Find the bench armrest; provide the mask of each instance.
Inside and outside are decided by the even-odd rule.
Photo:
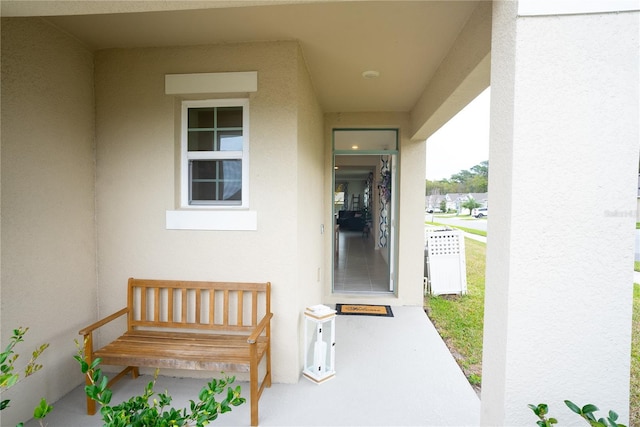
[[[126,307],[84,328],[79,331],[79,334],[85,336],[89,334],[94,330],[102,326],[123,315],[128,313],[129,309]]]
[[[255,344],[257,340],[260,335],[265,329],[269,323],[273,315],[272,313],[267,313],[256,327],[252,334],[248,337],[247,342],[250,344]]]

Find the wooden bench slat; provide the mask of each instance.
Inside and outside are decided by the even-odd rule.
[[[173,322],[175,318],[174,311],[174,289],[170,288],[166,288],[167,290],[167,295],[168,299],[167,306],[167,321],[169,322]],[[131,328],[128,329],[131,330]]]
[[[251,320],[251,325],[256,327],[257,323],[257,318],[258,298],[258,293],[255,289],[251,294],[252,301]]]
[[[108,360],[108,364],[119,366],[134,366],[155,368],[174,369],[202,370],[206,371],[235,372],[246,373],[250,372],[250,367],[244,363],[236,363],[224,361],[204,361],[178,359],[172,358],[147,360],[143,358],[127,356],[122,358],[111,358],[102,360]]]
[[[169,337],[173,339],[190,340],[188,339],[198,340],[202,339],[213,340],[230,341],[235,340],[242,341],[246,344],[248,336],[247,334],[220,334],[210,333],[210,334],[195,332],[169,332],[149,330],[138,329],[133,331],[124,333],[122,337],[140,337],[144,338],[148,337],[163,338]]]
[[[195,281],[158,280],[156,279],[142,279],[136,278],[131,280],[133,280],[137,286],[168,288],[179,289],[211,289],[213,284],[215,289],[220,290],[233,290],[242,289],[246,291],[251,290],[265,291],[269,282],[217,282]]]
[[[215,322],[215,315],[216,311],[215,306],[215,290],[211,289],[209,292],[209,324],[214,326]]]
[[[237,291],[237,311],[236,309],[237,323],[238,325],[242,326],[244,325],[243,312],[244,295],[242,290]]]
[[[226,326],[227,325],[229,325],[229,290],[225,288],[224,293],[223,314],[223,320],[222,324]]]
[[[255,326],[217,325],[201,324],[193,323],[171,322],[136,321],[132,322],[132,326],[137,327],[153,327],[162,328],[203,330],[225,332],[243,332],[247,333],[253,330]]]
[[[187,293],[188,289],[184,288],[182,289],[181,290],[181,323],[187,323],[187,306],[188,298]]]
[[[222,347],[214,345],[202,343],[200,345],[192,344],[188,347],[182,347],[168,346],[164,343],[141,342],[119,341],[111,344],[95,352],[96,356],[104,358],[111,357],[129,355],[131,356],[136,355],[147,358],[174,358],[187,359],[191,358],[204,361],[211,361],[222,360],[227,361],[231,360],[247,364],[250,359],[250,352],[246,347],[236,346]],[[266,349],[266,343],[258,343],[258,355]]]
[[[153,317],[153,321],[158,322],[161,320],[160,317],[161,313],[160,312],[160,297],[161,289],[159,288],[155,288],[153,289],[154,297],[154,306]]]

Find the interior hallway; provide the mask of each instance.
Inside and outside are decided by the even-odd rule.
[[[374,249],[375,243],[372,235],[366,236],[360,231],[340,230],[338,234],[338,250],[335,258],[334,271],[334,292],[356,292],[379,293],[389,293],[389,268],[382,254],[388,248]]]

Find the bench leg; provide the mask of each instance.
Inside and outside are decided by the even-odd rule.
[[[257,356],[257,346],[255,343],[250,346],[250,393],[251,421],[251,426],[258,426],[258,403],[259,395],[258,372],[259,360]]]
[[[266,373],[264,381],[265,381],[266,387],[271,387],[272,380],[271,369],[271,353],[270,342],[267,343],[266,356]]]
[[[250,373],[250,396],[251,418],[251,426],[257,426],[258,424],[258,387],[258,374],[257,365],[251,366]]]
[[[94,415],[96,412],[96,402],[92,399],[88,397],[86,397],[87,411],[87,415]]]
[[[92,332],[88,334],[84,335],[84,344],[83,351],[85,362],[90,366],[93,361],[93,339]],[[96,412],[96,402],[92,399],[87,396],[86,398],[87,410],[87,415],[94,415]],[[91,378],[88,372],[85,375],[85,384],[88,386],[92,385]]]

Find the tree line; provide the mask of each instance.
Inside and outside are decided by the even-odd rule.
[[[488,161],[483,161],[467,170],[463,170],[453,175],[448,179],[444,179],[435,181],[425,180],[425,195],[443,194],[452,193],[484,193],[488,191]]]

